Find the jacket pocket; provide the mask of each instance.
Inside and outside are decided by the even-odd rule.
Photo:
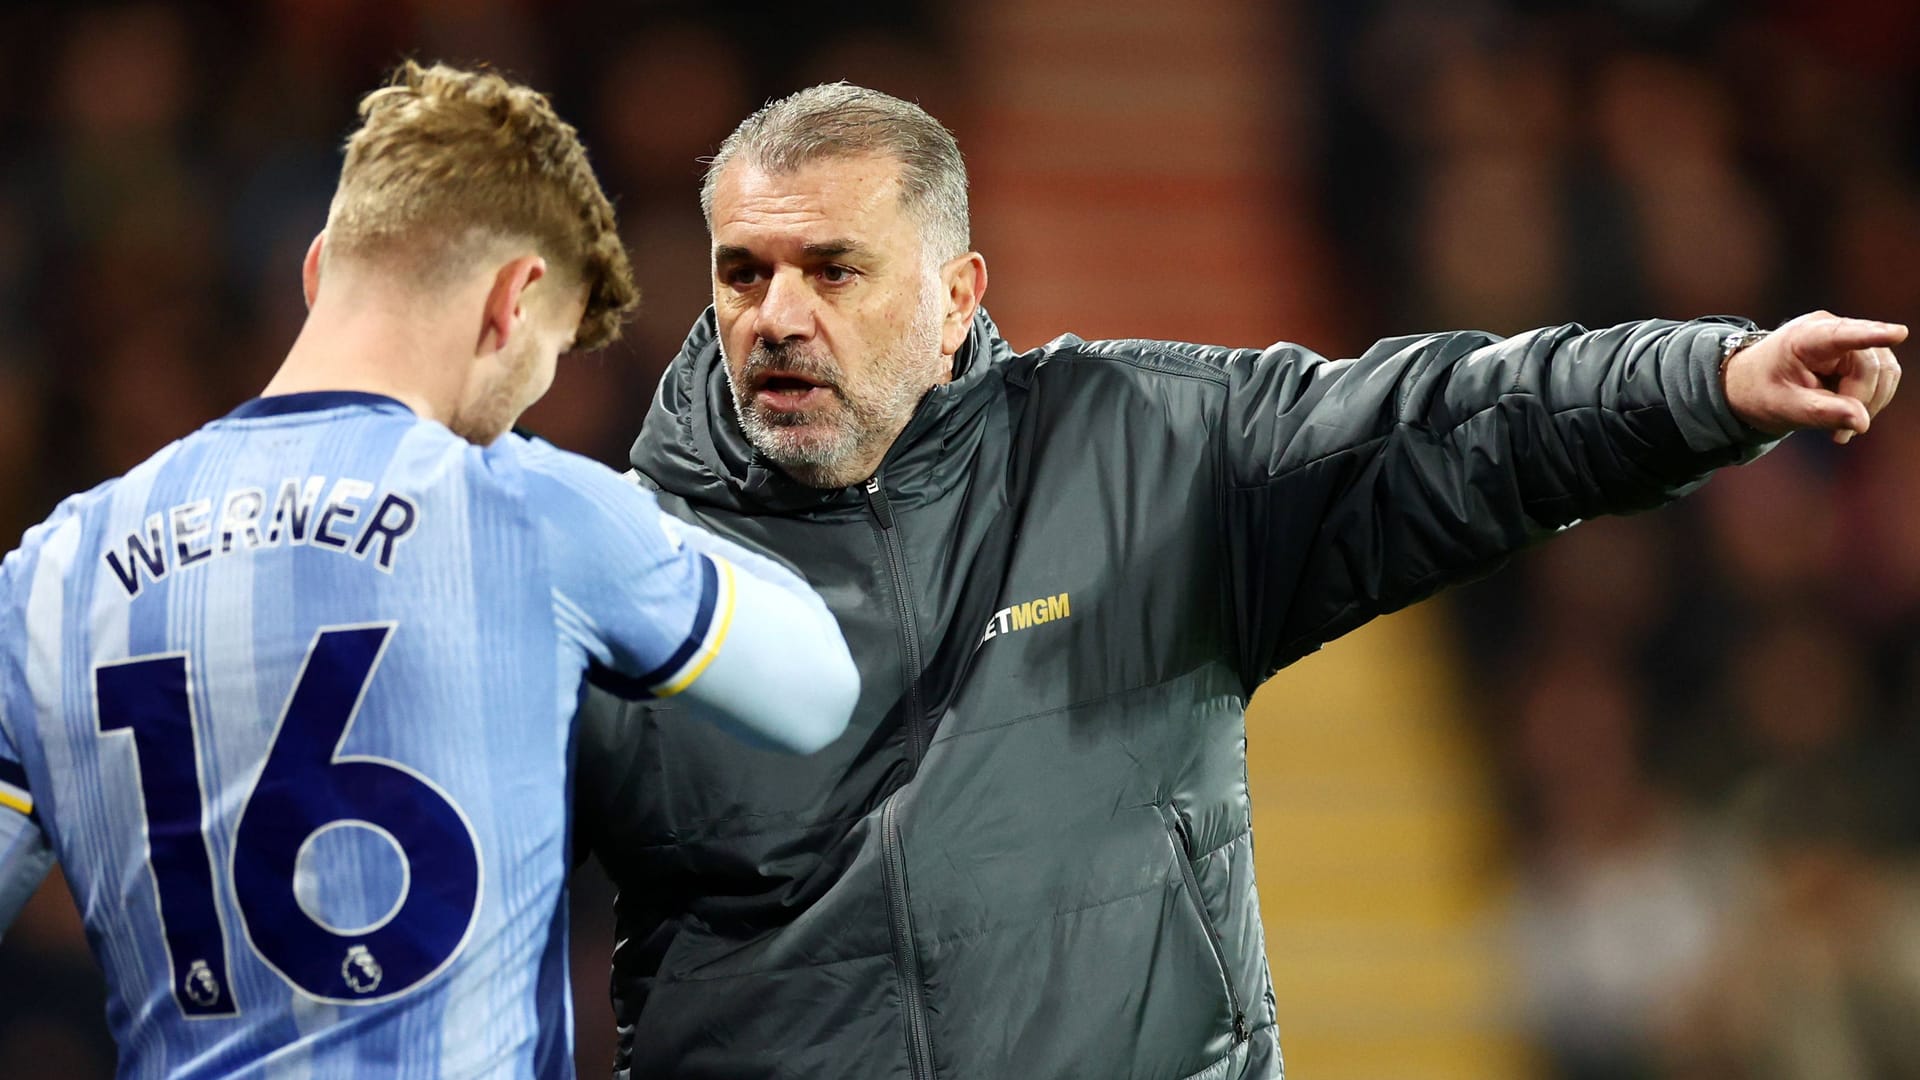
[[[1250,1038],[1245,1014],[1226,954],[1223,939],[1201,895],[1193,866],[1193,847],[1186,822],[1171,804],[1161,804],[1159,808],[1183,883],[1183,890],[1203,930],[1224,987],[1232,1017],[1234,1042],[1238,1045]]]

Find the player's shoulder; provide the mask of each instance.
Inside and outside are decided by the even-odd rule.
[[[590,498],[628,503],[637,500],[652,503],[651,493],[621,474],[593,459],[558,447],[541,439],[509,432],[488,448],[488,453],[511,454],[518,470],[526,477],[530,493],[572,492]]]
[[[0,604],[10,609],[17,606],[15,590],[24,587],[25,580],[47,541],[64,527],[71,527],[84,520],[88,509],[102,501],[106,493],[116,481],[108,481],[91,490],[70,496],[61,502],[47,518],[27,529],[12,548],[0,560]]]
[[[151,488],[155,478],[189,441],[200,434],[196,432],[164,447],[126,473],[103,481],[88,489],[68,496],[59,502],[46,518],[28,528],[0,561],[0,603],[13,604],[20,602],[29,580],[39,559],[50,545],[72,547],[86,531],[102,529],[117,505],[116,495],[131,488],[136,492]]]
[[[582,455],[563,449],[544,439],[515,430],[503,435],[486,448],[487,455],[509,457],[525,470],[545,474],[564,474],[581,469],[595,469],[610,472],[606,467]]]
[[[113,493],[126,483],[127,478],[123,476],[103,481],[90,489],[70,495],[60,501],[46,518],[25,530],[19,541],[17,552],[30,553],[36,550],[64,525],[76,521],[84,521],[89,515],[100,512],[110,504]]]
[[[130,487],[150,487],[154,478],[193,436],[189,436],[169,444],[126,473],[103,481],[91,488],[68,496],[59,502],[46,518],[27,529],[20,538],[17,547],[7,556],[10,563],[18,556],[29,558],[65,528],[83,527],[94,519],[110,512],[117,492]]]

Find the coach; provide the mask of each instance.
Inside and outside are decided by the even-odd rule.
[[[980,308],[987,267],[969,248],[964,167],[950,134],[914,105],[842,83],[800,92],[749,117],[721,147],[702,191],[713,240],[713,303],[669,369],[631,456],[668,511],[789,562],[809,577],[841,621],[866,688],[847,735],[809,760],[746,751],[706,726],[677,722],[673,703],[590,702],[578,760],[579,834],[620,888],[613,984],[623,1075],[700,1080],[752,1078],[1088,1080],[1278,1077],[1282,1069],[1255,890],[1244,754],[1244,705],[1271,672],[1358,625],[1488,569],[1527,543],[1580,518],[1657,506],[1795,428],[1860,433],[1895,390],[1901,327],[1812,314],[1761,338],[1745,324],[1644,322],[1593,332],[1567,325],[1510,338],[1450,332],[1382,341],[1358,359],[1330,362],[1292,344],[1258,350],[1068,337],[1016,355]]]

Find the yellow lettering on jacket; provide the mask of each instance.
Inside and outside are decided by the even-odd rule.
[[[989,620],[980,640],[981,643],[998,636],[1069,617],[1071,613],[1068,593],[1061,593],[1016,604],[996,612]]]

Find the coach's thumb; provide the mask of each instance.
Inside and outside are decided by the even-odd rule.
[[[1832,431],[1836,433],[1836,441],[1844,443],[1854,435],[1866,433],[1871,422],[1867,407],[1855,398],[1821,389],[1804,388],[1796,391],[1793,407],[1795,428]]]

